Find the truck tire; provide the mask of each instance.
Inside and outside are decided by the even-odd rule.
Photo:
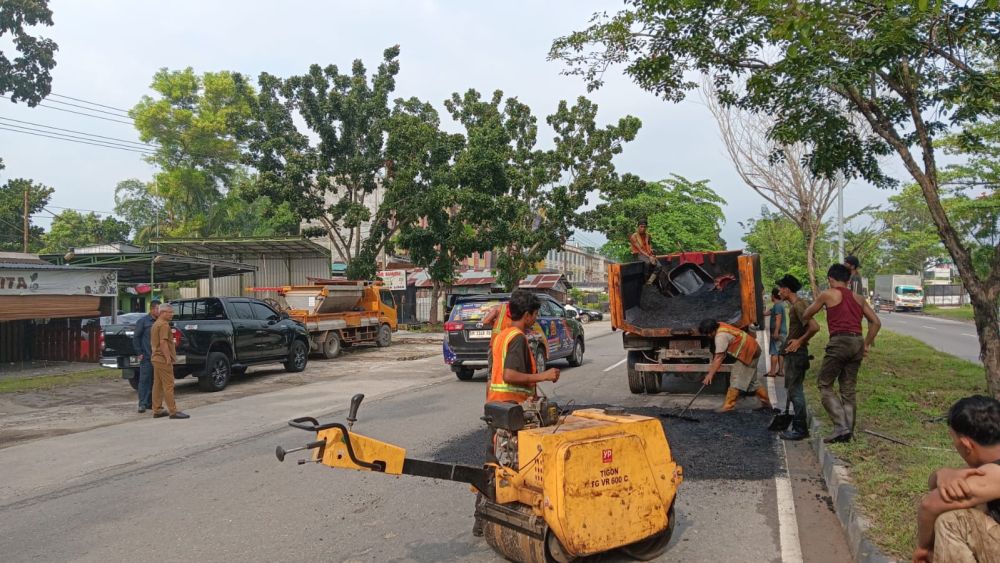
[[[635,365],[641,360],[642,356],[641,351],[629,351],[627,354],[627,370],[629,387],[631,394],[643,394],[645,391],[645,384],[643,380],[643,374],[635,369]]]
[[[130,385],[133,390],[138,390],[139,383],[137,374],[134,375],[128,379],[128,381]]]
[[[309,349],[307,344],[299,339],[295,339],[291,345],[288,358],[284,363],[285,371],[292,373],[296,373],[304,371],[307,365]]]
[[[574,347],[570,355],[566,358],[570,367],[577,367],[583,364],[584,347],[583,338],[577,338],[574,344]]]
[[[337,332],[333,331],[328,333],[325,341],[322,346],[322,354],[327,359],[332,359],[338,357],[341,351],[341,341]]]
[[[646,394],[657,394],[660,392],[661,382],[661,374],[657,372],[643,372],[643,383]]]
[[[392,337],[392,333],[391,329],[388,324],[382,324],[379,329],[376,341],[376,346],[382,348],[390,346]]]
[[[224,352],[214,351],[208,354],[203,372],[199,377],[199,387],[202,391],[213,392],[220,391],[226,387],[231,377],[231,362],[229,358]]]

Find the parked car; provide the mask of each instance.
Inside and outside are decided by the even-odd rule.
[[[476,370],[487,366],[491,334],[491,327],[483,325],[482,321],[491,308],[509,300],[509,294],[466,295],[457,298],[444,328],[443,353],[445,361],[460,380],[470,380]],[[558,359],[566,359],[570,366],[578,366],[582,363],[585,349],[583,325],[547,294],[539,293],[541,308],[534,330],[528,335],[538,370],[542,371],[548,363]]]
[[[574,318],[578,319],[581,323],[586,324],[593,320],[599,321],[604,319],[604,314],[598,310],[587,308],[581,308],[571,305],[565,305],[565,311],[573,313]]]
[[[100,358],[104,345],[104,328],[112,323],[112,316],[103,316],[98,318],[84,319],[81,323],[80,352],[79,355],[80,360],[87,361],[93,360],[96,361]],[[132,326],[147,313],[124,313],[118,315],[116,324],[130,326]],[[90,337],[91,329],[96,326],[99,327],[97,334],[98,343],[96,349],[96,358],[91,358],[91,353],[94,349],[90,341]]]
[[[283,363],[287,372],[302,372],[307,365],[309,349],[309,335],[302,324],[279,313],[261,300],[238,297],[188,299],[171,302],[175,311],[172,326],[174,331],[178,358],[173,370],[176,379],[193,374],[198,378],[200,389],[207,391],[219,391],[227,386],[233,371],[244,371],[250,364]],[[106,331],[106,344],[102,365],[123,370],[123,378],[130,379],[137,371],[137,353],[132,346],[133,331],[123,329],[112,337],[112,325]]]

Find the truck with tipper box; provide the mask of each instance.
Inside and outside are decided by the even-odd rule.
[[[887,307],[894,311],[922,311],[924,303],[924,293],[922,285],[922,279],[920,275],[879,275],[876,277],[875,296],[881,308]]]

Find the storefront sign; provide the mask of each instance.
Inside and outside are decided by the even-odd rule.
[[[0,295],[78,295],[113,296],[117,294],[117,272],[112,270],[94,269],[85,270],[39,269],[8,269],[0,268]]]
[[[407,275],[405,270],[387,270],[377,272],[377,276],[382,279],[385,287],[392,291],[405,291],[407,287]]]

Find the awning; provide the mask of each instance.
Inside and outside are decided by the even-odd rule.
[[[91,318],[100,316],[100,297],[96,296],[76,295],[28,295],[24,296],[0,296],[0,321],[8,321],[50,318]]]
[[[201,258],[156,252],[102,253],[75,255],[71,253],[64,256],[52,254],[41,255],[41,258],[54,264],[63,264],[113,269],[118,270],[118,283],[153,283],[198,280],[212,277],[216,278],[254,272],[258,269],[255,266],[223,260]]]
[[[189,239],[153,239],[150,243],[164,250],[194,256],[254,256],[259,255],[300,257],[330,257],[330,250],[311,240],[299,237],[276,237],[274,238],[221,238]]]

